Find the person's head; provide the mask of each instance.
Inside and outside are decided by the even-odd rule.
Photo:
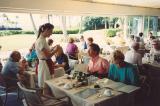
[[[88,40],[88,45],[91,45],[93,43],[93,39],[94,38],[90,37],[86,40]]]
[[[160,48],[160,41],[158,39],[154,39],[152,42],[152,44],[154,48],[154,49],[159,50]]]
[[[118,67],[122,67],[121,66],[124,62],[124,55],[121,51],[117,50],[113,52],[113,61]]]
[[[52,36],[52,32],[54,28],[54,25],[53,25],[49,23],[46,23],[42,25],[39,27],[38,36],[37,37],[38,39],[40,35],[44,36],[45,37],[50,37],[51,34]]]
[[[131,47],[136,51],[139,49],[139,43],[138,42],[134,42]]]
[[[135,42],[140,42],[140,37],[136,36],[134,38]]]
[[[74,40],[71,36],[69,39],[69,43],[74,43]]]
[[[134,35],[130,35],[130,37],[133,41],[134,39]]]
[[[13,51],[10,56],[10,59],[11,57],[12,61],[17,62],[19,62],[21,58],[21,56],[20,52],[16,51]]]
[[[97,44],[93,43],[90,45],[89,51],[88,49],[88,53],[90,57],[94,57],[98,56],[100,52],[100,48]]]
[[[148,36],[151,37],[149,36],[153,36],[152,32],[149,32]]]
[[[143,37],[143,33],[141,31],[139,34],[139,37]]]
[[[152,40],[156,39],[155,36],[150,36],[150,40],[152,41]]]
[[[80,38],[80,41],[84,41],[84,37],[82,35]]]
[[[58,49],[56,53],[56,56],[62,56],[60,55],[64,54],[63,49],[61,46],[59,47],[58,48]]]
[[[52,46],[53,42],[53,40],[52,39],[48,39],[48,45],[51,46]]]
[[[25,58],[21,58],[23,59],[20,59],[20,63],[21,65],[26,67],[28,64],[26,59]]]
[[[35,50],[35,44],[34,42],[29,50],[29,52],[33,52],[31,51]]]

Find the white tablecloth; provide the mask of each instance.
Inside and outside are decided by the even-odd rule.
[[[66,95],[70,97],[72,102],[73,106],[120,106],[120,104],[121,101],[118,100],[123,99],[120,97],[124,94],[121,92],[119,92],[115,90],[112,90],[113,95],[109,97],[107,96],[98,97],[99,94],[102,94],[103,89],[100,93],[92,94],[94,95],[87,97],[89,98],[84,99],[80,97],[75,95],[77,93],[87,88],[93,88],[93,85],[82,87],[70,89],[68,90],[64,89],[64,85],[59,86],[60,83],[65,83],[63,84],[69,83],[73,83],[74,81],[73,79],[72,81],[67,79],[63,77],[59,77],[61,78],[58,78],[46,81],[45,84],[46,89],[49,88],[50,88],[50,89],[55,97],[61,97],[66,96]],[[133,88],[132,90],[134,91]],[[136,88],[135,90],[137,90]],[[129,100],[131,100],[130,98]]]

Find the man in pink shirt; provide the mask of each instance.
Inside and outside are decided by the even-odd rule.
[[[98,45],[93,43],[94,44],[91,44],[89,49],[88,52],[88,53],[91,58],[91,60],[89,62],[88,66],[88,70],[89,74],[95,75],[97,77],[102,78],[106,77],[109,69],[109,62],[108,61],[104,59],[99,56],[100,48]]]

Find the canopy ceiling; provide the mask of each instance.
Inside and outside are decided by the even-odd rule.
[[[78,1],[90,2],[94,3],[93,2],[97,3],[101,3],[112,4],[119,5],[134,6],[145,7],[156,8],[160,8],[160,0],[75,0]]]
[[[158,0],[149,0],[0,0],[0,11],[3,12],[22,12],[41,13],[46,13],[70,15],[114,15],[145,15],[156,16],[160,16],[160,1]]]

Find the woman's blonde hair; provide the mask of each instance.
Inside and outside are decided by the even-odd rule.
[[[74,40],[71,36],[69,39],[69,43],[73,43],[74,41]]]
[[[125,58],[123,53],[119,50],[115,50],[113,53],[113,58],[114,62],[116,60],[122,60],[123,62],[124,58]]]

